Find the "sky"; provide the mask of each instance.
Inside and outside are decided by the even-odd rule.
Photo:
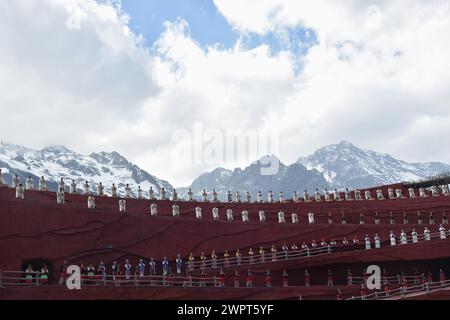
[[[230,168],[246,165],[267,153],[276,153],[284,163],[291,163],[324,145],[347,140],[361,147],[387,153],[410,162],[439,161],[450,163],[449,137],[450,133],[450,0],[318,0],[314,1],[280,0],[98,0],[2,0],[0,7],[0,140],[36,148],[52,145],[63,145],[83,153],[115,150],[147,171],[178,186],[186,186],[201,173],[219,166]],[[226,151],[226,156],[216,154],[223,144],[231,144],[229,134],[257,134],[259,138],[268,135],[276,142],[270,150],[258,149],[255,153]]]

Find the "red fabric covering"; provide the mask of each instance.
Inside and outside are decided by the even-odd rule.
[[[416,222],[417,210],[422,210],[425,222],[429,211],[433,211],[438,224],[442,210],[450,209],[450,197],[431,197],[424,199],[412,199],[378,201],[265,204],[222,204],[178,202],[182,218],[171,217],[171,201],[155,201],[158,206],[158,217],[150,217],[150,200],[127,199],[127,214],[118,214],[118,198],[96,197],[96,210],[88,210],[86,197],[79,195],[66,195],[66,204],[57,206],[55,193],[31,191],[25,192],[25,200],[16,200],[12,189],[0,187],[0,270],[18,270],[25,259],[46,259],[52,261],[56,270],[66,259],[71,263],[98,263],[103,260],[107,265],[116,260],[122,264],[127,257],[135,266],[139,258],[154,258],[160,262],[165,255],[173,262],[178,252],[185,260],[191,251],[197,258],[203,250],[208,255],[214,250],[220,256],[227,250],[234,255],[234,250],[239,249],[246,255],[250,246],[255,250],[261,246],[268,249],[274,244],[279,249],[285,242],[289,246],[294,242],[299,246],[303,241],[310,243],[313,239],[338,240],[346,237],[351,240],[355,234],[361,239],[368,233],[371,237],[377,232],[384,241],[388,240],[389,231],[393,229],[398,236],[402,228],[409,233],[415,226],[420,233],[424,228],[413,224],[406,226],[401,224],[403,211],[408,211],[410,224]],[[346,252],[288,262],[278,261],[252,267],[252,271],[255,275],[254,283],[263,283],[266,270],[272,270],[274,285],[281,285],[282,269],[288,270],[291,285],[301,285],[304,280],[304,269],[308,268],[312,276],[312,285],[319,284],[324,286],[328,269],[332,266],[335,283],[339,282],[340,273],[345,282],[347,266],[352,265],[360,271],[365,264],[376,262],[420,261],[447,257],[450,250],[450,241],[434,241],[427,243],[360,252]],[[295,211],[300,217],[300,225],[276,223],[278,210],[282,210],[288,215]],[[221,222],[212,222],[212,207],[220,208]],[[243,209],[249,210],[251,223],[242,223],[240,214]],[[233,208],[235,219],[233,223],[225,222],[227,208]],[[199,222],[195,218],[195,206],[203,207],[203,219]],[[317,224],[307,225],[307,214],[314,211]],[[258,211],[265,210],[268,222],[259,224]],[[397,221],[396,226],[388,225],[390,211],[394,211]],[[383,224],[374,226],[373,221],[375,210],[379,213]],[[349,225],[340,224],[341,212],[345,212]],[[335,224],[327,225],[328,212],[332,212]],[[358,225],[360,212],[365,215],[366,225]],[[225,272],[231,280],[234,271],[229,270]],[[247,266],[243,266],[239,273],[246,274]],[[336,291],[332,290],[329,295],[336,299]],[[432,232],[437,231],[437,225],[430,228]],[[111,297],[121,294],[111,292]]]

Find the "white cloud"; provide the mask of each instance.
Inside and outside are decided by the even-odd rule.
[[[346,139],[367,148],[373,148],[410,161],[438,160],[450,162],[450,151],[442,147],[442,137],[449,137],[450,63],[450,21],[449,0],[347,1],[214,0],[218,9],[244,38],[249,33],[266,34],[273,31],[285,42],[287,30],[297,27],[309,28],[316,33],[318,41],[304,57],[287,50],[272,54],[269,44],[250,49],[244,47],[239,40],[231,50],[218,47],[203,48],[190,36],[188,22],[181,20],[166,23],[166,30],[151,50],[141,47],[141,38],[128,28],[128,17],[115,6],[90,0],[0,1],[0,106],[2,117],[0,136],[10,141],[36,147],[48,144],[64,144],[83,152],[115,149],[150,172],[177,185],[185,185],[206,169],[205,165],[187,165],[172,158],[173,144],[170,134],[177,129],[191,129],[194,121],[200,121],[206,129],[256,129],[274,127],[283,128],[280,159],[290,162],[324,144]],[[299,60],[303,67],[300,75],[293,72]],[[236,161],[244,165],[243,158]]]

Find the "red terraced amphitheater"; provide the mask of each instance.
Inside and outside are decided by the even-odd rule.
[[[447,225],[444,238],[439,230],[443,213],[450,210],[450,197],[442,195],[411,199],[407,198],[394,200],[266,203],[203,203],[178,201],[181,217],[172,217],[172,201],[153,201],[142,199],[127,199],[126,213],[119,213],[118,198],[95,197],[96,209],[87,209],[87,196],[66,194],[64,205],[58,205],[54,192],[26,191],[24,200],[16,198],[13,188],[1,187],[0,195],[0,299],[301,299],[337,299],[337,289],[341,289],[343,299],[360,296],[365,270],[369,265],[378,265],[384,270],[382,276],[389,281],[389,288],[364,292],[368,298],[448,299],[448,283],[441,275],[450,273],[450,237]],[[104,260],[107,276],[83,277],[82,290],[70,290],[58,283],[64,260],[71,265],[92,264],[96,266]],[[146,264],[144,276],[111,276],[111,264],[116,260],[122,268],[127,258],[135,268],[142,258]],[[184,260],[182,276],[161,277],[161,262],[166,256],[174,273],[177,254]],[[24,272],[29,263],[36,272],[45,262],[50,270],[48,283],[41,283],[39,274],[34,274],[30,284],[26,282]],[[398,185],[369,189],[375,198],[375,189],[382,189],[386,197],[388,188],[400,189],[407,195],[406,185]],[[189,279],[185,274],[188,257],[192,251],[195,259]],[[148,262],[151,257],[157,261],[157,274],[150,277]],[[290,215],[293,211],[299,215],[299,224],[290,224]],[[157,203],[158,216],[150,216],[150,203]],[[246,288],[247,270],[253,273],[252,287]],[[211,212],[214,207],[219,209],[220,221],[213,221]],[[413,228],[419,233],[419,242],[414,244],[410,237]],[[407,244],[402,244],[398,238],[403,229],[408,235]],[[392,247],[388,236],[394,230],[398,244]],[[208,257],[203,266],[207,275],[200,272],[202,251]],[[228,222],[226,218],[227,208],[234,211],[234,222]],[[240,213],[248,209],[250,222],[242,222]],[[278,214],[280,210],[286,213],[286,223],[278,223]],[[373,239],[377,233],[381,239],[381,248],[375,249]],[[265,279],[267,270],[271,271],[272,285],[267,288]],[[203,219],[195,219],[195,207],[202,207]],[[422,234],[426,226],[430,230],[431,240],[425,241]],[[211,254],[214,250],[217,255],[217,268],[212,268]],[[259,222],[258,213],[264,209],[267,219],[265,223]],[[311,211],[315,216],[315,224],[309,224],[306,216]],[[364,240],[367,234],[371,240],[371,250],[366,250]],[[309,288],[305,286],[305,269],[311,275]],[[288,273],[288,286],[283,286],[283,269]],[[239,272],[239,288],[234,287],[234,273]],[[241,263],[237,263],[235,253],[238,248],[242,254]],[[333,286],[327,286],[329,269],[332,273]],[[267,252],[263,262],[259,253],[260,246]],[[423,224],[418,224],[418,211],[423,214]],[[433,213],[435,224],[430,225],[429,212]],[[256,254],[251,258],[247,256],[251,247]],[[380,219],[380,224],[374,224],[376,211]],[[314,239],[319,245],[317,249],[310,246]],[[301,243],[309,244],[309,249],[301,249]],[[347,275],[348,269],[352,274],[350,286]],[[340,223],[343,213],[348,224]],[[360,224],[360,214],[364,215],[364,224]],[[343,242],[344,237],[351,241],[347,246]],[[289,251],[283,251],[282,245],[288,245]],[[229,252],[230,258],[224,259],[224,252]],[[294,242],[300,249],[291,250]],[[352,242],[353,238],[359,239],[359,245]],[[221,268],[224,274],[222,279],[219,274]],[[278,252],[270,252],[273,246]],[[333,222],[328,221],[330,212]],[[224,287],[218,287],[223,280]],[[404,216],[409,221],[404,224]],[[384,291],[392,291],[388,296]]]

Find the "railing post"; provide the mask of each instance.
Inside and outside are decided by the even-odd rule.
[[[404,288],[403,287],[399,288],[401,289],[401,297],[403,300],[404,296]]]
[[[426,291],[428,295],[430,292],[429,288],[429,284],[427,281],[426,286]]]
[[[331,247],[332,246],[328,245],[328,254],[331,254]]]

